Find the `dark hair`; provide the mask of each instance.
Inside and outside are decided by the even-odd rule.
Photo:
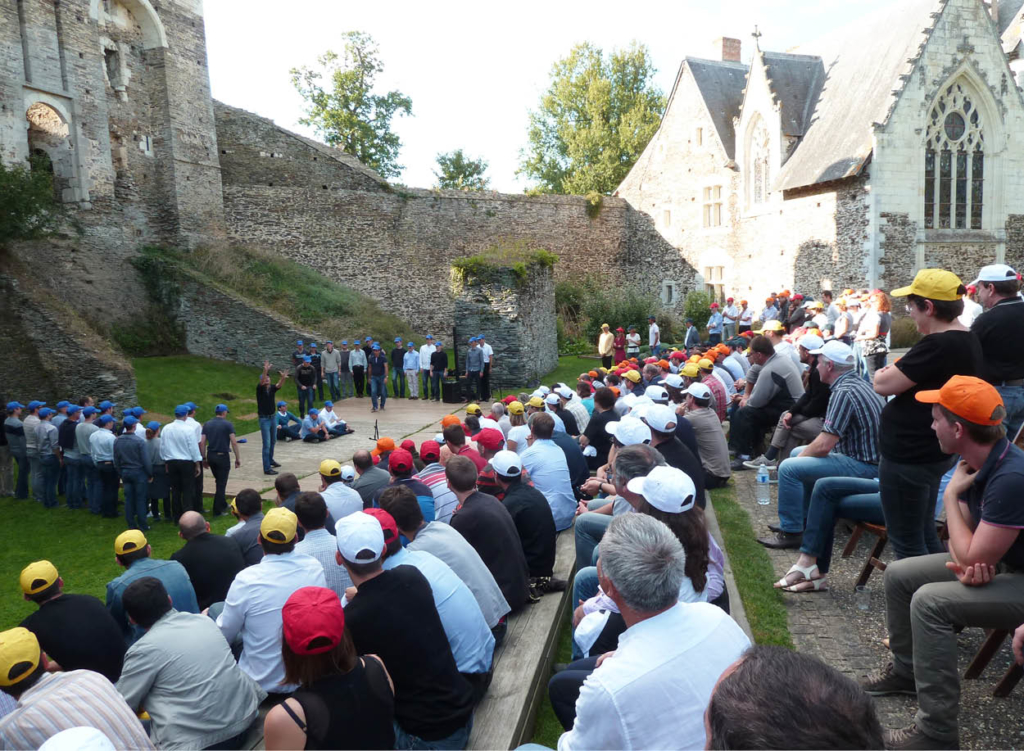
[[[58,580],[54,581],[51,585],[40,591],[33,594],[27,594],[28,599],[36,604],[40,604],[46,601],[60,593],[60,581],[58,577]]]
[[[668,526],[680,541],[685,553],[685,574],[690,580],[696,592],[701,592],[706,588],[709,563],[709,538],[703,510],[696,505],[682,513],[670,513],[659,510],[648,503],[645,498],[637,510],[662,522]]]
[[[321,495],[316,492],[303,492],[298,497],[295,504],[295,513],[301,526],[307,530],[319,529],[325,526],[328,512],[326,503]]]
[[[445,467],[445,475],[452,490],[459,492],[465,492],[471,490],[475,487],[478,475],[476,466],[469,458],[462,456],[453,456],[448,461]]]
[[[41,677],[45,674],[45,667],[41,657],[35,669],[28,673],[15,684],[8,686],[0,686],[0,691],[7,694],[13,698],[17,699],[26,691],[36,684]],[[21,673],[29,667],[31,663],[25,662],[13,664],[8,672],[8,679]]]
[[[306,687],[325,677],[337,674],[346,674],[354,668],[358,657],[350,632],[346,627],[339,642],[333,649],[319,654],[307,655],[297,655],[289,646],[286,639],[282,639],[282,656],[285,674],[282,684],[296,684]],[[314,639],[310,644],[315,647],[318,640]]]
[[[993,288],[993,292],[1001,296],[1014,296],[1020,291],[1020,282],[1016,279],[1007,280],[994,282],[983,281],[980,283],[988,285]]]
[[[343,558],[345,568],[352,574],[359,576],[367,576],[376,572],[382,568],[382,560],[380,559],[365,563],[353,563]]]
[[[400,537],[395,537],[386,543],[384,558],[385,559],[394,555],[402,548]]]
[[[331,476],[320,474],[320,476],[325,485],[331,485],[337,482],[343,481],[340,474]]]
[[[873,701],[853,680],[817,659],[806,654],[777,646],[753,646],[745,654],[733,672],[722,680],[713,692],[707,710],[708,725],[710,729],[709,749],[776,749],[791,748],[814,749],[876,749],[884,747],[882,732]],[[793,712],[792,707],[801,707],[801,711]]]
[[[259,513],[262,509],[262,500],[258,491],[250,488],[245,488],[236,495],[235,500],[236,507],[240,515],[249,516]],[[282,475],[281,477],[291,476],[294,480],[294,475]]]
[[[933,316],[938,320],[945,322],[952,322],[962,314],[964,309],[964,304],[961,296],[952,301],[936,300],[913,294],[909,294],[907,298],[909,303],[913,304],[923,313],[926,309],[926,303],[931,302],[934,310]],[[960,296],[966,293],[966,288],[961,284],[957,290],[957,295]]]
[[[605,376],[604,381],[607,386],[618,386],[621,382],[621,377],[613,373]]]
[[[1002,423],[995,425],[982,425],[965,420],[941,405],[938,405],[947,422],[951,425],[958,423],[962,425],[969,438],[975,442],[984,445],[992,445],[1005,436],[1006,432]],[[1004,420],[1007,412],[1001,404],[992,415],[992,419]]]
[[[118,561],[126,568],[127,568],[133,563],[138,560],[149,557],[149,546],[147,545],[141,548],[121,554],[115,556]]]
[[[692,398],[695,405],[700,408],[705,408],[710,406],[711,402],[711,396],[702,398],[694,397],[691,393],[690,397]]]
[[[827,298],[831,300],[833,298],[833,294],[832,290],[823,290],[821,294],[823,298]]]
[[[465,419],[465,424],[469,429],[470,434],[472,435],[480,431],[480,422],[479,418],[475,415],[468,415]]]
[[[261,533],[259,536],[259,541],[265,555],[285,554],[293,551],[297,540],[297,536],[290,541],[285,543],[279,543],[266,539]]]
[[[551,439],[553,435],[555,425],[554,419],[551,415],[544,412],[539,412],[534,415],[529,422],[531,432],[537,439]]]
[[[614,408],[616,400],[614,392],[608,387],[600,388],[594,393],[594,403],[602,407],[602,409],[606,411]]]
[[[766,355],[770,357],[775,353],[774,347],[771,341],[764,335],[757,335],[752,338],[749,345],[750,351]]]
[[[466,440],[465,432],[460,424],[453,424],[445,427],[442,432],[445,441],[458,446],[464,445]]]
[[[373,466],[372,456],[370,455],[369,451],[362,449],[354,453],[352,459],[354,466],[362,470],[366,470]]]
[[[399,529],[406,530],[417,530],[424,520],[421,508],[414,492],[407,485],[389,485],[383,490],[379,499],[379,505],[394,518]]]
[[[151,627],[164,615],[172,609],[167,592],[162,582],[154,577],[143,577],[134,581],[123,591],[121,599],[124,610],[139,626],[147,629]]]
[[[281,474],[275,479],[274,486],[276,491],[281,495],[286,497],[300,489],[299,482],[295,474],[289,472]]]

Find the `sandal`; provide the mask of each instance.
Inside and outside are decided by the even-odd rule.
[[[827,580],[824,575],[818,578],[802,580],[792,585],[780,588],[785,592],[792,593],[827,592],[828,590]]]
[[[817,563],[804,567],[794,564],[787,572],[782,579],[774,583],[774,588],[785,590],[798,584],[810,581],[818,581],[824,579],[819,575]],[[794,580],[790,580],[790,575],[795,573],[801,576]]]

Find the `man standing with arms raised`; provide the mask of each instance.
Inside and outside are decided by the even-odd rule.
[[[271,384],[269,374],[271,366],[269,361],[265,361],[256,391],[257,410],[261,435],[262,449],[262,458],[264,474],[271,475],[277,474],[274,468],[280,466],[274,459],[274,451],[277,439],[277,410],[275,393],[281,388],[288,376],[284,370],[279,372],[280,378],[276,385]]]

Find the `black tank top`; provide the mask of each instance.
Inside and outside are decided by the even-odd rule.
[[[373,657],[365,657],[358,660],[355,667],[348,674],[337,674],[323,678],[304,690],[298,690],[291,696],[301,705],[305,715],[306,749],[393,749],[395,742],[393,723],[393,695],[381,663]]]

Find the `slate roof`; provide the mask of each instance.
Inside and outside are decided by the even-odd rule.
[[[1016,48],[1021,42],[1021,38],[1024,33],[1024,13],[1021,8],[1024,4],[1024,0],[1004,0],[999,6],[999,28],[1001,35],[1001,40],[1004,52],[1008,54]]]
[[[739,62],[719,61],[688,57],[684,59],[683,65],[688,67],[701,94],[729,159],[735,159],[735,145],[734,118],[738,118],[742,101],[742,95],[749,67]]]
[[[783,135],[802,137],[810,124],[811,114],[818,99],[825,77],[824,67],[821,58],[817,56],[770,52],[762,52],[770,89],[780,106],[781,124]]]

